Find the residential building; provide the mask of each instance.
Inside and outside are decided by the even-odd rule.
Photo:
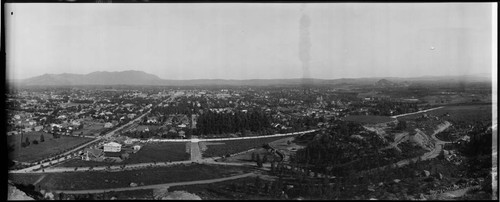
[[[118,143],[114,142],[110,142],[108,143],[107,143],[103,145],[104,149],[104,152],[119,152],[121,151],[121,147],[122,145]]]

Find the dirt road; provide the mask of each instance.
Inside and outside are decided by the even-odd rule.
[[[127,187],[117,188],[103,189],[81,190],[56,190],[52,191],[55,193],[59,193],[62,192],[66,194],[78,194],[99,193],[107,192],[116,191],[114,192],[121,191],[139,190],[148,189],[152,189],[168,187],[176,186],[191,185],[202,184],[206,184],[220,182],[224,181],[237,179],[241,178],[250,177],[256,175],[253,173],[245,173],[247,174],[238,175],[229,177],[213,179],[183,182],[168,183],[152,185],[141,186],[133,187]]]
[[[409,113],[403,114],[392,116],[390,117],[392,118],[396,118],[406,116],[415,114],[422,113],[438,109],[443,108],[442,105],[441,107],[431,108],[432,109],[423,110],[416,112]]]

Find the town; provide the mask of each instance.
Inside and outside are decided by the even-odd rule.
[[[473,189],[484,195],[491,192],[485,192],[489,165],[482,161],[474,171],[482,171],[481,176],[469,176],[472,171],[466,168],[471,161],[467,148],[485,141],[492,134],[491,109],[491,92],[487,83],[470,85],[466,89],[394,82],[383,79],[369,85],[352,85],[333,88],[320,85],[284,86],[216,86],[200,87],[122,86],[22,87],[10,90],[7,101],[9,113],[7,132],[9,147],[11,180],[38,194],[40,198],[105,199],[157,198],[162,196],[144,190],[150,185],[208,179],[208,171],[220,179],[234,177],[238,179],[216,183],[217,191],[202,184],[190,186],[173,186],[174,190],[190,190],[200,186],[196,194],[208,199],[242,199],[258,193],[255,199],[294,199],[298,198],[315,199],[416,199],[441,197],[446,190]],[[186,178],[173,177],[153,179],[170,169],[175,173],[200,167],[206,170]],[[415,177],[430,185],[409,191]],[[144,179],[122,179],[128,175],[143,175]],[[90,183],[77,183],[84,173]],[[448,173],[450,168],[461,170],[464,174]],[[252,183],[252,189],[244,191],[239,187]],[[397,183],[406,192],[393,191]],[[480,152],[482,160],[492,155]],[[406,176],[388,173],[406,168],[398,172]],[[246,173],[242,175],[234,175],[234,171]],[[390,179],[393,186],[383,184]],[[118,191],[123,186],[130,188]]]

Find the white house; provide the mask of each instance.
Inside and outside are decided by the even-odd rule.
[[[123,142],[126,144],[132,144],[133,143],[132,139],[127,139]]]
[[[80,126],[81,125],[80,121],[75,120],[70,123],[75,126]]]
[[[136,152],[137,151],[141,149],[141,146],[139,145],[134,145],[133,148]]]
[[[110,142],[108,143],[107,143],[103,145],[104,149],[104,152],[119,152],[121,151],[121,147],[122,145],[118,143],[114,142]]]
[[[104,128],[109,128],[113,127],[113,124],[109,122],[107,122],[106,124],[105,122]]]

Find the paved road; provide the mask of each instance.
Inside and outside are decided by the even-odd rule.
[[[229,177],[213,179],[183,182],[168,183],[152,185],[141,186],[133,187],[126,187],[118,188],[104,189],[82,190],[56,190],[52,191],[55,193],[59,193],[62,192],[66,194],[80,194],[95,193],[99,193],[115,191],[115,192],[120,191],[140,190],[145,189],[152,189],[168,187],[176,186],[191,185],[202,184],[206,184],[220,182],[224,181],[237,179],[241,178],[250,177],[256,175],[253,173],[245,173],[247,174],[238,175]]]
[[[190,143],[190,160],[194,162],[199,162],[202,158],[202,154],[200,150],[199,143],[198,141],[194,141]]]
[[[442,106],[440,107],[438,107],[429,109],[423,110],[416,112],[409,113],[403,114],[392,116],[390,117],[392,118],[396,118],[406,116],[415,114],[422,113],[438,109],[443,108]]]

